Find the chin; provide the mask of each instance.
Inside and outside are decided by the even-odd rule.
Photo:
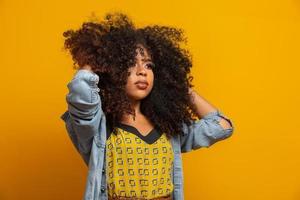
[[[137,96],[139,97],[134,97],[135,100],[141,100],[147,97],[148,96]]]
[[[150,92],[148,91],[137,91],[137,92],[129,94],[129,97],[134,100],[136,101],[141,100],[145,98],[149,95]]]
[[[148,95],[149,94],[145,95],[142,95],[130,96],[130,98],[135,100],[136,101],[141,100],[147,97]]]

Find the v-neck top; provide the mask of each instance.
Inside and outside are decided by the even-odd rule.
[[[109,132],[106,144],[106,173],[108,194],[109,198],[125,197],[144,198],[150,199],[158,197],[164,197],[170,195],[173,191],[172,173],[174,156],[171,141],[167,138],[166,133],[160,133],[155,127],[144,137],[134,126],[118,123],[115,128],[115,129]]]
[[[141,134],[137,128],[131,125],[125,124],[120,122],[116,124],[117,129],[118,128],[121,128],[123,130],[131,133],[135,135],[141,139],[145,142],[149,144],[152,144],[160,138],[162,134],[154,127],[150,132],[146,135]],[[110,131],[109,131],[107,135],[107,140],[112,132]]]

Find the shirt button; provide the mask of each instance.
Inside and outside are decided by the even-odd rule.
[[[101,187],[101,192],[104,192],[105,191],[105,187]]]

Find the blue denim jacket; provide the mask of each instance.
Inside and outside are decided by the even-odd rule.
[[[107,200],[108,198],[106,186],[105,153],[107,128],[106,123],[106,118],[101,106],[101,99],[99,93],[100,89],[98,87],[99,76],[96,74],[87,70],[81,69],[75,73],[73,78],[67,85],[69,92],[66,96],[66,101],[69,108],[59,117],[64,121],[67,132],[76,149],[88,167],[88,172],[85,191],[83,198],[85,200]],[[174,188],[172,195],[173,200],[184,200],[182,158],[181,153],[183,153],[198,149],[202,147],[208,147],[218,141],[222,140],[231,136],[233,131],[233,123],[219,110],[209,113],[199,120],[195,121],[189,128],[186,124],[182,124],[184,134],[171,137],[171,139],[174,155],[174,162],[172,177]],[[221,117],[230,122],[231,128],[225,129],[218,123]]]

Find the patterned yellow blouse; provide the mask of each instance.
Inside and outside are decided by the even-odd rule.
[[[108,138],[106,144],[106,169],[108,196],[113,198],[118,197],[132,197],[152,199],[153,198],[166,196],[172,194],[173,188],[173,183],[171,179],[171,175],[173,166],[173,153],[172,146],[165,133],[161,134],[155,127],[145,137],[133,126],[121,123],[118,123],[113,132],[108,132]]]

